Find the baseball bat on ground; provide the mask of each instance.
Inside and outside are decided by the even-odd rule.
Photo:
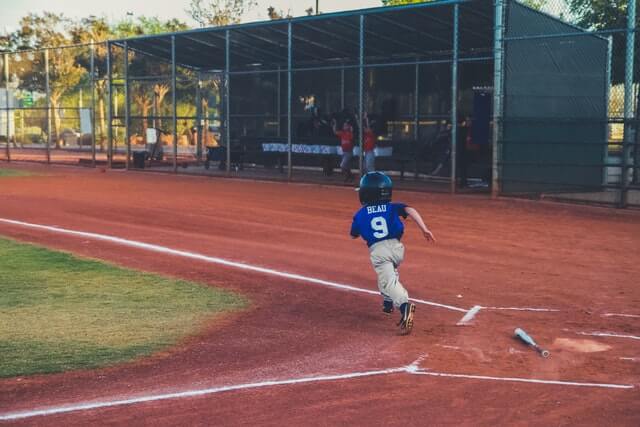
[[[550,354],[550,352],[539,347],[536,343],[525,331],[520,328],[516,328],[514,332],[515,336],[521,340],[526,344],[530,346],[536,350],[541,356],[547,358]]]

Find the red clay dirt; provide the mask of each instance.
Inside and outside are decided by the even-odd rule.
[[[604,332],[640,336],[640,317],[604,316],[610,313],[640,315],[640,216],[639,212],[514,200],[493,201],[480,197],[397,192],[394,197],[420,210],[439,241],[429,246],[412,223],[406,227],[407,257],[400,274],[412,297],[467,309],[481,306],[554,308],[557,312],[481,310],[472,327],[455,326],[464,313],[419,304],[412,336],[397,336],[395,320],[381,314],[379,297],[327,288],[322,286],[121,246],[115,244],[0,223],[0,235],[113,262],[120,265],[201,282],[239,292],[251,301],[250,308],[225,318],[216,318],[198,334],[162,354],[106,369],[0,380],[0,414],[257,382],[368,371],[405,366],[422,356],[420,367],[436,373],[633,385],[631,390],[414,375],[405,372],[369,377],[266,387],[13,420],[14,425],[112,425],[116,424],[197,425],[455,425],[640,425],[640,341],[628,338],[586,336],[579,333]],[[351,216],[358,207],[356,194],[347,188],[165,175],[14,164],[39,175],[0,179],[0,218],[110,235],[376,290],[375,279],[364,244],[348,237]],[[522,327],[553,354],[546,360],[511,338],[515,327]],[[611,347],[607,351],[589,352],[557,344],[568,340],[588,340]]]

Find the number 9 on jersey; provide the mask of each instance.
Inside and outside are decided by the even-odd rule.
[[[389,234],[387,223],[385,217],[379,216],[372,218],[371,223],[371,227],[374,231],[373,235],[377,238],[381,239],[385,237]]]

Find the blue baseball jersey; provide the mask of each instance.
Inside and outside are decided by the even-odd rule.
[[[350,233],[352,237],[362,237],[366,242],[369,247],[380,241],[395,238],[400,239],[404,231],[404,225],[399,217],[407,218],[406,205],[401,203],[382,203],[384,204],[365,205],[354,215]]]

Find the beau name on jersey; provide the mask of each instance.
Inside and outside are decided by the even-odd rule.
[[[370,214],[384,212],[388,211],[387,210],[387,205],[377,205],[373,206],[367,206],[367,213]]]

